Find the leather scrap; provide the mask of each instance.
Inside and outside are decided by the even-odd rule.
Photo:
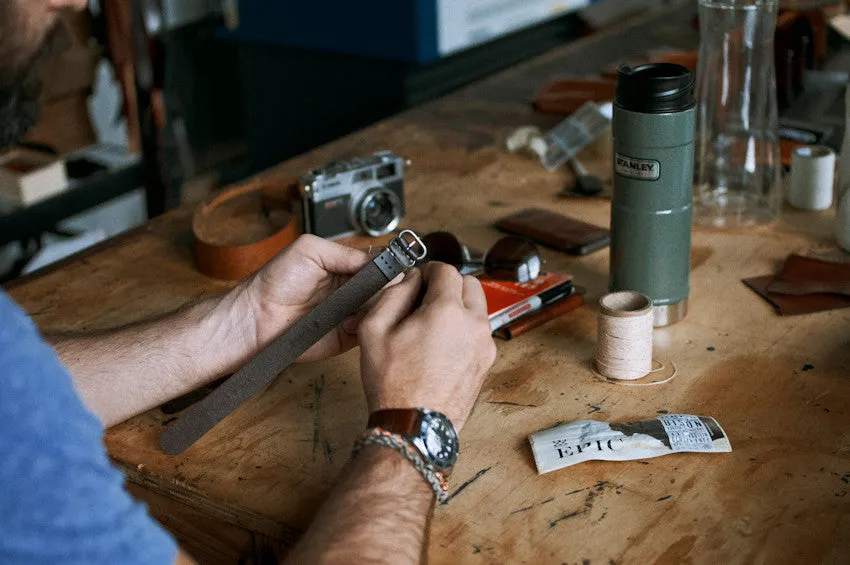
[[[841,263],[829,262],[799,255],[793,253],[786,260],[781,271],[767,287],[767,292],[790,295],[801,295],[825,293],[842,294],[850,297],[850,263]]]
[[[772,293],[767,290],[768,286],[776,279],[775,275],[768,275],[745,279],[741,281],[771,304],[780,315],[797,315],[850,307],[850,297],[842,295],[821,293],[817,294],[795,295]]]

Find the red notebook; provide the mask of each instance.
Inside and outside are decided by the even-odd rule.
[[[512,321],[522,316],[536,311],[570,294],[572,290],[572,276],[564,274],[543,272],[534,280],[524,283],[520,283],[491,279],[484,277],[480,278],[487,301],[488,315],[491,322],[491,329],[495,330]]]

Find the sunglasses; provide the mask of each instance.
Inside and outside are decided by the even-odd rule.
[[[428,259],[443,262],[456,267],[463,274],[485,274],[494,279],[523,283],[536,279],[540,272],[541,264],[539,250],[534,243],[517,236],[506,236],[500,239],[487,251],[482,251],[469,247],[458,240],[456,236],[448,232],[439,231],[427,234],[422,239],[428,250]]]

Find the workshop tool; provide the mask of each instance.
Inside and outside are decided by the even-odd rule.
[[[586,147],[601,137],[610,127],[611,102],[598,107],[594,102],[588,101],[569,117],[544,134],[537,126],[522,126],[513,131],[505,141],[506,149],[512,153],[527,150],[537,155],[543,165],[552,172],[569,161],[577,175],[576,166],[587,178],[589,195],[601,192],[601,180],[599,191],[594,193],[593,178],[581,164],[574,161],[575,156]]]
[[[604,182],[598,177],[591,174],[577,158],[573,157],[569,162],[572,169],[576,177],[575,185],[568,191],[563,191],[568,194],[578,194],[586,196],[594,196],[602,192],[604,188]]]
[[[605,107],[601,107],[591,101],[587,101],[577,111],[544,134],[543,139],[545,151],[540,151],[534,143],[530,143],[530,147],[537,152],[544,167],[550,171],[556,170],[568,161],[605,131],[611,123]]]
[[[834,183],[835,154],[831,149],[825,146],[800,146],[793,151],[790,184],[788,194],[788,202],[793,206],[807,210],[824,210],[832,206]]]
[[[239,370],[203,399],[189,408],[186,413],[169,427],[160,437],[160,446],[164,452],[173,455],[182,453],[241,404],[270,382],[319,340],[353,314],[390,281],[426,258],[427,249],[418,235],[411,230],[404,230],[388,244],[387,248],[315,308],[283,333]]]
[[[610,291],[639,291],[652,298],[655,326],[664,326],[681,320],[686,315],[689,289],[692,201],[693,152],[695,124],[694,73],[683,66],[666,63],[653,63],[633,68],[624,65],[620,68],[613,118],[614,166],[611,231]]]

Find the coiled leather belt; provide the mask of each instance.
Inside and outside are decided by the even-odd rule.
[[[250,182],[211,196],[200,204],[193,217],[192,226],[195,242],[194,249],[197,268],[204,274],[214,278],[229,280],[239,280],[253,273],[298,237],[299,230],[291,209],[291,203],[298,183],[298,179],[282,179],[278,181]]]

